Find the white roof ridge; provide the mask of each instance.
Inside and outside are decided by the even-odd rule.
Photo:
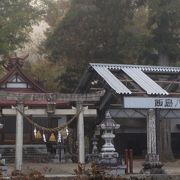
[[[137,68],[143,70],[141,71],[158,72],[180,72],[180,67],[170,66],[161,66],[145,65],[140,65],[124,64],[114,64],[98,63],[90,63],[90,64],[93,68],[93,66],[96,67],[94,66],[98,67],[96,66],[101,67],[105,67],[109,69],[115,69],[119,70],[117,69],[130,68]]]

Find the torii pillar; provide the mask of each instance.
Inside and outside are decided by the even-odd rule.
[[[16,112],[16,140],[15,157],[15,168],[16,170],[20,170],[22,169],[23,149],[23,117],[21,113],[19,111],[23,112],[24,110],[24,106],[22,102],[18,102]]]
[[[84,116],[82,103],[78,102],[77,105],[77,113],[79,113],[79,114],[77,122],[77,130],[78,146],[78,161],[79,163],[83,163],[84,165],[85,161],[85,146],[84,141],[85,143],[84,130]]]

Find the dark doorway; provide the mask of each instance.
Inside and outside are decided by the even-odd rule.
[[[147,138],[145,133],[118,133],[120,134],[116,134],[116,139],[115,137],[114,144],[116,149],[118,153],[123,154],[125,149],[133,149],[133,152],[134,156],[138,158],[143,157],[145,156],[147,147],[146,142],[147,142],[146,138]]]

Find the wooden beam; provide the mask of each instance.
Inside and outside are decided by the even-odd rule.
[[[132,109],[123,109],[117,108],[119,109],[109,109],[110,112],[113,118],[146,118],[147,114],[147,110],[137,109],[136,110]],[[160,116],[164,118],[180,119],[180,110],[160,110]],[[46,109],[26,109],[25,111],[25,115],[43,116],[47,116],[47,114]],[[56,109],[54,114],[55,116],[62,115],[75,115],[76,113],[76,109]],[[84,112],[84,116],[87,117],[96,117],[97,115],[97,110],[95,109],[85,109]],[[9,116],[15,116],[16,114],[16,110],[14,109],[3,108],[2,111],[2,115]]]
[[[24,111],[25,115],[32,115],[37,116],[35,115],[42,116],[40,115],[45,116],[49,115],[48,114],[46,111],[46,109],[27,109]],[[56,109],[53,115],[55,116],[62,115],[75,115],[76,113],[76,109]],[[84,112],[83,111],[85,117],[96,117],[97,115],[97,110],[95,109],[85,109]],[[11,116],[16,115],[16,110],[14,109],[3,108],[2,110],[2,114],[4,115],[8,115]]]
[[[143,109],[125,109],[121,108],[123,109],[109,109],[110,113],[113,118],[118,118],[116,119],[121,118],[146,118],[147,116],[147,110]],[[159,110],[160,116],[160,118],[175,119],[180,119],[180,109],[166,109],[168,110],[163,109],[161,110]]]
[[[111,91],[110,91],[106,92],[106,93],[102,99],[100,103],[99,109],[102,110],[107,103],[112,97],[113,95]]]
[[[68,102],[73,102],[81,101],[79,102],[91,101],[95,102],[99,101],[101,96],[103,96],[103,94],[102,92],[90,94],[70,94],[52,93],[23,93],[5,92],[1,92],[0,95],[0,100],[13,100],[18,101],[20,100],[24,102],[25,101],[30,101],[28,100],[35,101],[42,101],[53,102],[57,101]]]
[[[84,74],[83,74],[81,79],[78,85],[77,86],[76,90],[75,88],[75,93],[77,93],[82,92],[86,87],[87,89],[87,84],[90,78],[91,78],[92,72],[90,68],[88,68]]]

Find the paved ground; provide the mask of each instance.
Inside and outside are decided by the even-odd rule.
[[[25,173],[29,173],[33,171],[33,170],[37,170],[44,174],[74,174],[74,171],[73,171],[77,166],[77,164],[73,163],[24,163],[22,169],[23,172]],[[180,175],[180,159],[173,162],[169,162],[164,164],[164,169],[168,174],[179,175]],[[134,160],[133,164],[134,168],[134,173],[139,173],[140,169],[141,170],[143,162],[143,160]],[[14,164],[8,164],[8,173],[10,174],[14,169]],[[90,164],[86,164],[85,167],[88,168],[90,167]]]

